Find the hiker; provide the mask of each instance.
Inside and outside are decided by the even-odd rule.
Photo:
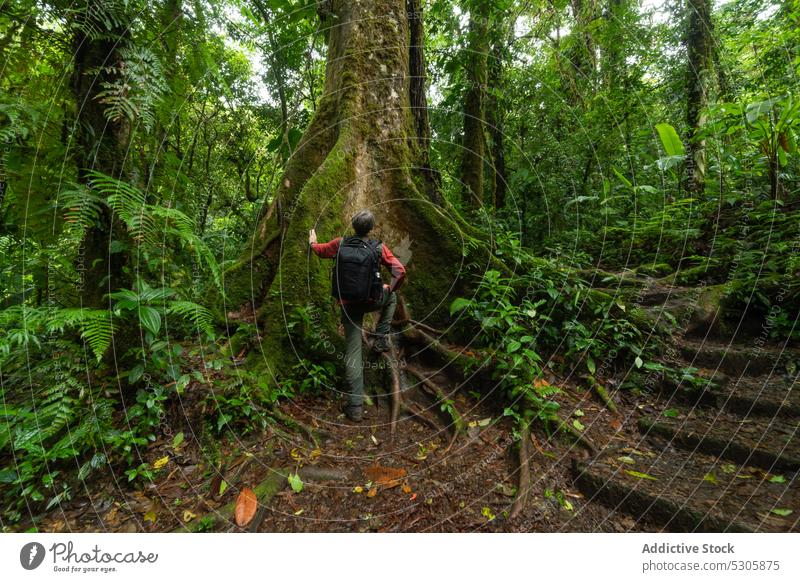
[[[327,243],[318,243],[315,229],[309,231],[309,241],[311,248],[318,257],[336,259],[332,279],[332,294],[339,302],[345,335],[346,351],[345,357],[346,379],[350,390],[349,397],[344,406],[345,415],[353,422],[361,422],[363,414],[364,388],[362,360],[362,326],[364,313],[380,310],[380,317],[375,329],[376,339],[372,345],[375,350],[381,352],[389,351],[389,340],[387,336],[397,303],[396,291],[403,282],[406,272],[404,267],[387,246],[380,241],[368,239],[368,235],[374,226],[375,218],[369,210],[361,210],[351,219],[355,236],[339,237]],[[390,284],[383,284],[380,273],[380,264],[390,268],[392,277]]]

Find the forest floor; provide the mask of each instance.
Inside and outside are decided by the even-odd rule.
[[[615,383],[606,385],[618,409],[613,413],[588,387],[570,379],[549,378],[558,388],[559,415],[579,431],[592,450],[562,432],[548,437],[539,424],[531,431],[529,451],[530,489],[522,513],[509,519],[519,481],[519,462],[513,421],[467,386],[455,386],[442,374],[415,361],[417,370],[443,388],[463,417],[465,428],[455,439],[433,398],[421,414],[400,416],[393,436],[387,397],[374,397],[362,423],[355,424],[344,418],[334,394],[303,395],[282,403],[276,416],[283,420],[260,431],[226,432],[228,436],[194,435],[193,429],[204,425],[202,409],[220,371],[208,373],[209,383],[192,382],[170,416],[181,420],[185,437],[176,443],[177,426],[143,451],[143,460],[156,472],[153,481],[129,484],[114,467],[86,481],[82,492],[20,528],[35,526],[41,531],[121,531],[126,532],[211,531],[311,532],[366,531],[386,532],[557,531],[798,531],[800,525],[800,393],[795,389],[800,373],[800,348],[768,343],[747,336],[727,339],[702,334],[698,337],[676,336],[667,365],[696,373],[692,383],[657,381],[649,391],[618,389]],[[669,305],[689,306],[691,289],[655,286],[641,295],[641,302],[657,316]],[[245,486],[259,492],[260,510],[244,528],[235,525],[232,507]],[[295,420],[315,432],[314,440],[302,430],[287,430]],[[298,472],[302,482],[290,487],[286,474]]]

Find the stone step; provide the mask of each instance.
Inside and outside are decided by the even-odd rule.
[[[800,471],[800,417],[788,418],[740,417],[724,411],[696,408],[687,413],[672,409],[671,413],[677,412],[678,416],[674,418],[662,416],[641,418],[638,423],[640,431],[646,436],[666,439],[674,447],[711,454],[745,464],[753,465],[770,471],[779,470]]]
[[[758,376],[737,376],[731,377],[721,373],[711,373],[707,370],[698,370],[697,375],[700,380],[694,383],[680,382],[664,379],[661,386],[661,395],[668,397],[676,396],[680,402],[692,405],[697,404],[722,409],[744,416],[781,416],[785,417],[800,416],[800,386],[797,374],[793,377],[785,374],[769,374]]]
[[[741,467],[702,453],[692,453],[668,448],[663,451],[626,449],[588,461],[573,460],[573,470],[576,484],[588,501],[599,501],[616,512],[624,513],[664,531],[683,532],[779,532],[800,531],[800,488],[792,480],[796,475],[771,475],[752,467]],[[791,510],[789,516],[780,516],[771,510]]]
[[[751,347],[735,344],[729,344],[724,342],[689,340],[684,339],[679,347],[680,354],[689,366],[699,368],[706,368],[714,371],[718,370],[730,376],[757,376],[767,374],[782,374],[786,373],[793,375],[800,366],[800,353],[795,349],[784,349],[779,346],[758,346],[755,339]]]

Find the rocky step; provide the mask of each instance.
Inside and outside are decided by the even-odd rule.
[[[664,438],[672,446],[691,451],[697,451],[718,456],[744,464],[754,465],[767,470],[800,471],[800,417],[785,418],[743,417],[720,410],[695,408],[687,413],[678,409],[668,409],[656,417],[646,417],[639,419],[639,430],[659,444]]]
[[[665,379],[662,384],[662,394],[670,397],[674,395],[686,404],[697,404],[726,410],[744,416],[782,416],[786,417],[800,416],[800,387],[797,374],[793,377],[785,374],[768,374],[754,377],[748,376],[732,377],[719,373],[711,373],[707,370],[699,370],[695,382],[677,381]]]
[[[793,481],[797,475],[772,475],[755,468],[736,465],[709,455],[669,449],[658,451],[626,448],[588,461],[573,460],[573,471],[576,484],[588,501],[599,501],[616,512],[626,513],[635,519],[666,531],[737,532],[779,532],[800,531],[800,488]]]
[[[727,375],[739,377],[744,375],[755,376],[770,374],[785,374],[794,375],[800,366],[800,353],[795,349],[783,349],[779,346],[748,346],[723,342],[718,342],[683,340],[679,348],[680,355],[689,366],[720,371]]]

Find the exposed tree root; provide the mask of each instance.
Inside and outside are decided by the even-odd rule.
[[[430,379],[425,376],[424,372],[410,365],[406,365],[406,370],[416,377],[420,381],[420,385],[436,400],[436,404],[439,405],[449,402],[450,405],[445,407],[445,411],[449,416],[451,420],[452,434],[451,439],[445,452],[451,448],[458,436],[464,432],[466,427],[465,421],[453,402],[449,399],[440,386]]]
[[[608,410],[614,413],[618,412],[616,404],[603,386],[593,377],[589,376],[587,380],[595,394],[601,399]]]
[[[275,495],[288,485],[288,476],[294,472],[294,468],[283,468],[279,469],[270,469],[269,476],[258,484],[253,490],[260,506],[260,510],[254,519],[259,522],[254,527],[251,522],[248,526],[248,531],[256,531],[265,513],[263,510]],[[225,524],[229,525],[233,523],[233,519],[236,506],[235,500],[222,507],[207,514],[201,518],[193,520],[191,524],[182,525],[174,532],[195,532],[207,529],[214,529]],[[304,467],[296,471],[303,481],[318,481],[341,480],[347,479],[347,475],[334,469],[318,467]]]
[[[430,348],[447,362],[455,362],[463,369],[467,368],[469,364],[474,363],[472,358],[465,353],[451,349],[444,345],[440,340],[419,329],[407,325],[402,332],[404,338],[412,343]]]
[[[588,450],[590,454],[594,455],[597,454],[597,448],[593,442],[569,423],[560,418],[559,417],[557,430],[568,435],[573,438],[575,442]]]
[[[412,319],[402,319],[402,320],[393,322],[394,324],[399,326],[404,325],[409,325],[423,330],[428,333],[437,335],[441,336],[445,333],[444,331],[434,328],[423,323]]]
[[[401,407],[407,413],[414,419],[419,421],[435,431],[441,431],[442,427],[434,421],[429,418],[424,414],[424,410],[419,406],[412,402],[407,402],[403,400]]]
[[[520,423],[520,438],[518,450],[519,454],[519,475],[517,492],[509,514],[509,519],[514,519],[524,510],[531,487],[529,461],[530,457],[528,444],[530,435],[529,421],[524,421]]]
[[[269,413],[287,427],[294,430],[301,432],[306,435],[312,444],[317,448],[319,444],[318,439],[325,436],[325,432],[314,429],[309,426],[282,412],[276,407],[271,407]]]

